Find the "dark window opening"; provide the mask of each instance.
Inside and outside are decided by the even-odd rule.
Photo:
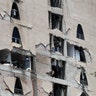
[[[18,3],[21,1],[19,0],[13,0]]]
[[[62,38],[51,35],[50,36],[50,48],[52,52],[59,52],[63,54],[64,50],[64,40]]]
[[[62,1],[60,0],[50,0],[50,5],[53,7],[57,7],[61,8],[61,5]]]
[[[31,61],[31,59],[32,57],[27,56],[19,54],[20,53],[12,52],[11,55],[12,63],[14,67],[15,68],[19,68],[27,70],[31,70],[33,61]]]
[[[31,55],[30,60],[31,58],[30,62],[31,60],[31,70],[34,70],[35,68],[34,63],[34,59]]]
[[[65,62],[63,61],[57,60],[55,59],[51,59],[52,72],[52,77],[63,79],[65,78]]]
[[[51,29],[55,29],[56,28],[60,30],[61,32],[62,30],[62,20],[63,16],[61,15],[56,14],[49,12],[49,25]]]
[[[12,38],[12,42],[14,42],[20,44],[21,44],[21,40],[18,28],[16,27],[14,27],[13,32]]]
[[[77,38],[85,40],[83,39],[85,39],[84,36],[83,30],[81,25],[79,24],[78,23],[77,30]]]
[[[83,62],[86,62],[85,54],[83,49],[84,48],[80,47],[75,46],[75,55],[77,59]]]
[[[11,62],[11,54],[9,50],[7,49],[3,49],[5,50],[0,50],[0,63],[3,64],[10,64]]]
[[[86,62],[86,60],[84,50],[82,47],[75,46],[71,44],[67,43],[67,55],[74,58],[75,56],[75,59],[79,61]]]
[[[9,64],[13,65],[13,68],[18,68],[23,69],[29,71],[34,70],[35,69],[33,65],[34,63],[33,64],[34,60],[34,56],[33,55],[28,55],[30,56],[26,55],[27,53],[28,52],[28,54],[30,54],[28,51],[20,50],[19,48],[17,49],[14,48],[12,53],[10,50],[6,49],[0,50],[0,63],[6,65],[11,65]]]
[[[13,3],[11,11],[11,17],[16,19],[20,19],[20,16],[17,4],[14,2]]]
[[[22,94],[23,96],[23,90],[21,82],[19,78],[17,76],[16,81],[14,91],[15,94]]]
[[[53,86],[53,96],[67,96],[67,86],[62,85],[54,83]]]
[[[79,96],[89,96],[86,92],[81,92],[83,93]]]
[[[87,75],[86,77],[85,69],[83,67],[81,70],[80,78],[80,82],[83,86],[85,86],[83,85],[88,86]]]

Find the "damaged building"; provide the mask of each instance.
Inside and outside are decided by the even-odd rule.
[[[96,34],[95,29],[96,25],[94,21],[96,20],[96,10],[95,5],[96,7],[96,1],[90,0],[33,0],[1,0],[0,3],[0,30],[1,28],[0,37],[0,92],[0,96],[96,96],[96,82],[95,84],[96,78],[96,58],[95,54],[96,50],[95,38]]]

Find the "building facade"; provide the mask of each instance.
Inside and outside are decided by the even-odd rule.
[[[77,0],[9,0],[5,1],[0,1],[0,20],[1,28],[0,36],[1,34],[0,43],[0,96],[95,96],[96,94],[96,82],[95,84],[96,78],[96,69],[95,52],[96,44],[95,46],[96,35],[95,30],[96,26],[95,19],[96,14],[95,11],[96,1],[91,0],[83,0],[85,1]]]

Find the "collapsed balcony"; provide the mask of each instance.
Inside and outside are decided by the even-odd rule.
[[[29,52],[27,53],[27,51],[23,50],[15,49],[11,51],[7,50],[9,49],[3,49],[5,50],[0,50],[0,63],[6,65],[13,65],[13,68],[17,68],[26,70],[30,70],[33,69],[33,56],[29,55],[26,55],[29,54]],[[26,52],[26,54],[24,53]]]
[[[57,7],[61,8],[61,4],[63,2],[60,0],[50,0],[50,6],[53,7]]]
[[[52,77],[63,79],[65,78],[65,62],[60,60],[57,60],[52,58],[51,61],[52,75]]]
[[[64,40],[62,38],[54,36],[51,34],[50,35],[50,48],[51,52],[58,52],[62,54],[63,56],[64,50]]]
[[[31,63],[33,58],[29,57],[30,56],[26,56],[13,52],[11,54],[12,63],[15,68],[28,69],[28,68],[31,69]]]
[[[56,14],[49,12],[49,26],[51,29],[55,29],[56,28],[60,30],[61,32],[62,30],[62,22],[63,16],[58,14]]]

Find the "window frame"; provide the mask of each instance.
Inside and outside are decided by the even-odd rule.
[[[15,19],[20,20],[20,14],[18,6],[16,2],[13,2],[11,10],[11,17]]]
[[[17,27],[14,27],[12,35],[12,42],[19,44],[23,44],[21,42],[21,39],[19,31]]]
[[[77,38],[83,40],[85,40],[83,29],[81,24],[78,24],[77,27]]]

